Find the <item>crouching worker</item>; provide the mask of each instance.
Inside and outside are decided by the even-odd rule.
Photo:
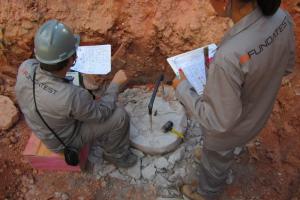
[[[121,70],[116,73],[112,81],[102,97],[98,100],[94,100],[92,95],[85,89],[74,85],[65,79],[66,74],[76,61],[76,50],[79,44],[80,40],[79,36],[73,34],[69,27],[55,20],[50,20],[43,24],[36,33],[34,42],[36,59],[30,59],[23,62],[19,68],[16,86],[16,92],[17,100],[27,123],[40,140],[51,150],[55,152],[61,152],[65,151],[65,145],[78,151],[86,144],[91,144],[91,148],[88,160],[90,164],[95,165],[101,156],[101,147],[104,151],[103,158],[119,167],[127,168],[134,165],[137,161],[137,157],[129,151],[129,117],[124,109],[116,105],[119,89],[122,86],[126,83],[127,79],[125,72]]]
[[[208,199],[210,200],[219,198],[234,160],[234,148],[243,146],[257,136],[269,118],[284,75],[292,72],[295,62],[295,43],[292,18],[288,13],[280,8],[281,0],[211,0],[212,5],[219,15],[231,17],[235,24],[225,36],[220,44],[212,62],[209,66],[207,82],[203,95],[199,96],[192,89],[187,80],[174,80],[178,99],[183,103],[187,110],[193,113],[204,130],[204,142],[199,173],[199,187],[187,186],[182,186],[182,192],[191,199],[196,200]]]

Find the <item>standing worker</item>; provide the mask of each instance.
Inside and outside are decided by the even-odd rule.
[[[132,166],[136,163],[137,158],[129,149],[129,117],[124,109],[116,105],[119,88],[125,84],[127,80],[125,72],[121,70],[116,73],[112,81],[103,96],[98,100],[94,100],[92,95],[85,89],[81,87],[75,86],[65,78],[66,74],[75,63],[77,58],[76,51],[80,41],[79,36],[73,34],[69,27],[62,23],[56,20],[49,20],[40,27],[35,36],[34,47],[36,59],[30,59],[23,62],[19,68],[16,86],[16,94],[18,103],[25,117],[26,122],[41,141],[51,150],[55,152],[61,152],[66,150],[65,145],[79,152],[84,145],[92,143],[90,154],[88,158],[90,166],[95,166],[101,157],[101,146],[104,151],[103,158],[120,167],[126,168]]]
[[[199,187],[195,187],[188,185],[182,186],[182,193],[193,200],[208,199],[218,199],[222,191],[234,160],[234,148],[243,146],[256,137],[266,123],[271,113],[283,76],[292,72],[295,61],[295,43],[292,18],[287,12],[280,9],[281,0],[211,0],[211,4],[219,15],[230,17],[235,24],[224,37],[220,44],[212,62],[209,66],[207,82],[203,95],[198,96],[185,78],[183,72],[180,80],[174,78],[173,85],[176,89],[177,97],[184,105],[197,119],[204,131],[204,142],[200,167]]]

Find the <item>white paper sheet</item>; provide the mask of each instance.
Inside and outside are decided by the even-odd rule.
[[[181,68],[186,76],[188,81],[189,81],[199,95],[202,94],[206,83],[205,59],[204,56],[204,47],[203,47],[172,57],[168,58],[167,60],[168,62],[171,66],[176,75],[179,76],[179,69]],[[209,58],[213,57],[215,53],[217,46],[214,44],[210,44],[209,46],[208,44],[209,52]]]
[[[104,75],[108,74],[111,70],[111,45],[96,45],[94,46],[82,46],[78,47],[77,52],[77,57],[78,57],[75,65],[71,68],[72,70],[87,74],[99,74]]]

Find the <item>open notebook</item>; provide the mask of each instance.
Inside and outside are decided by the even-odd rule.
[[[104,75],[108,74],[111,70],[111,45],[95,45],[93,46],[79,46],[77,50],[77,60],[75,65],[71,68],[72,70],[87,74],[95,74]]]
[[[194,88],[199,95],[203,93],[204,87],[206,83],[206,76],[205,63],[204,48],[206,47],[202,47],[191,51],[171,57],[167,59],[168,62],[177,76],[179,76],[179,69],[182,69],[187,78],[187,79]],[[217,48],[216,44],[212,44],[208,45],[208,51],[209,59],[213,57],[215,53]]]

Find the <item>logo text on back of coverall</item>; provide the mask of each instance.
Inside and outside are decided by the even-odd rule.
[[[264,42],[264,43],[259,45],[258,48],[253,49],[248,52],[249,57],[253,56],[254,55],[258,55],[260,54],[275,41],[279,34],[284,31],[287,26],[287,22],[286,21],[287,17],[285,17],[281,24],[276,28],[272,35],[269,36]]]
[[[47,85],[47,84],[39,82],[38,80],[35,80],[35,83],[41,88],[51,94],[54,94],[58,91],[54,89]],[[21,69],[22,74],[29,80],[33,81],[33,79],[27,70],[23,69]]]

